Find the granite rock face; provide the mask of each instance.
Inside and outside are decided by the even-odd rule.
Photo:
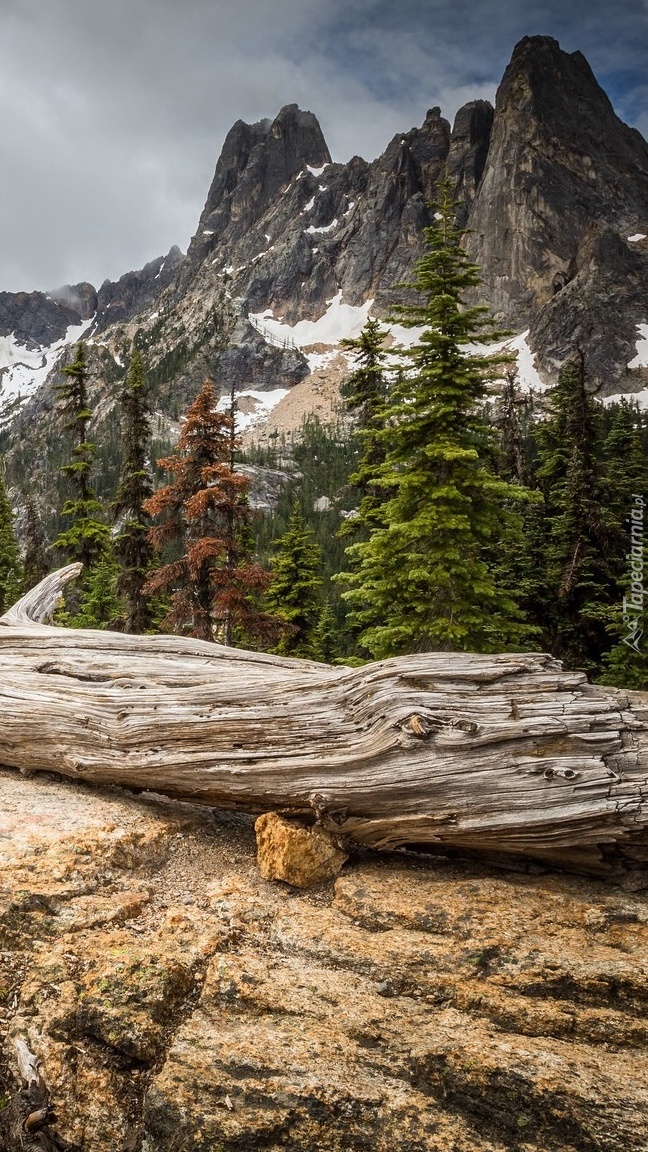
[[[647,898],[571,876],[500,871],[461,861],[367,854],[348,863],[339,879],[304,893],[259,877],[251,818],[192,807],[151,795],[138,797],[0,771],[0,1090],[0,1145],[5,1152],[25,1152],[24,1101],[18,1081],[14,1042],[21,1039],[40,1060],[58,1122],[49,1129],[53,1146],[79,1152],[286,1152],[365,1152],[643,1152],[648,1141]]]
[[[22,292],[16,293],[0,292],[0,337],[13,335],[17,344],[32,347],[48,346],[64,338],[69,327],[81,323],[81,317],[77,310],[41,292]]]
[[[498,92],[492,134],[483,175],[469,217],[468,251],[483,269],[483,284],[478,295],[507,323],[518,329],[530,326],[533,341],[549,379],[574,346],[582,346],[595,383],[609,383],[610,376],[622,384],[635,326],[648,315],[646,254],[627,238],[648,231],[648,146],[639,133],[619,120],[581,52],[564,53],[553,38],[532,36],[517,45]]]

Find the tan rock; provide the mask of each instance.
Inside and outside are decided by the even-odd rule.
[[[477,863],[408,857],[366,858],[324,888],[300,891],[261,879],[252,822],[248,817],[87,789],[0,772],[0,1027],[2,1034],[0,1150],[26,1152],[13,1041],[20,1038],[41,1062],[57,1117],[52,1136],[79,1152],[232,1152],[261,1147],[267,1152],[451,1152],[644,1152],[648,1145],[648,960],[648,899],[588,879],[491,870]],[[113,853],[113,843],[133,845],[142,862]]]
[[[263,878],[269,880],[280,880],[299,888],[307,888],[337,876],[348,857],[338,846],[332,835],[317,825],[311,828],[285,820],[276,813],[267,813],[258,818],[255,824],[257,840],[259,869]]]

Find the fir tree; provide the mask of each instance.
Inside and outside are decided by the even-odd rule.
[[[50,565],[47,554],[46,540],[42,522],[35,499],[31,496],[27,496],[25,500],[25,550],[23,563],[25,585],[28,590],[34,587],[50,572]]]
[[[385,366],[387,355],[384,349],[384,334],[381,330],[379,321],[374,318],[369,318],[358,338],[341,340],[341,346],[346,349],[355,353],[355,369],[341,387],[341,394],[347,408],[356,416],[359,427],[363,429],[370,429],[380,425],[380,420],[386,397]]]
[[[313,534],[306,526],[299,510],[294,508],[286,531],[275,544],[275,554],[271,563],[272,575],[266,598],[266,606],[288,625],[275,650],[278,654],[306,658],[318,658],[316,654],[315,636],[321,617],[320,591],[322,582],[320,574],[322,559],[321,550],[314,540]]]
[[[637,609],[637,598],[631,593],[634,578],[633,562],[643,561],[645,573],[645,533],[648,527],[645,505],[648,500],[648,455],[645,449],[646,418],[636,406],[624,401],[607,409],[605,416],[610,423],[604,444],[609,505],[619,526],[624,544],[619,555],[619,590],[616,603],[607,625],[607,631],[613,646],[603,659],[603,675],[599,677],[600,683],[638,690],[648,690],[648,631],[646,627],[647,604]],[[641,532],[632,531],[636,526],[635,517],[639,508],[641,512]]]
[[[78,613],[66,620],[68,626],[78,628],[105,629],[114,629],[120,625],[124,615],[124,604],[118,593],[118,581],[120,570],[114,558],[109,552],[105,552],[91,570],[86,580],[80,601]]]
[[[357,354],[355,369],[340,390],[346,407],[355,417],[357,424],[356,436],[360,445],[360,457],[356,468],[349,478],[349,482],[357,491],[360,515],[345,520],[340,529],[340,537],[368,535],[373,523],[372,513],[383,503],[384,493],[377,483],[380,470],[385,460],[385,444],[382,436],[387,389],[385,370],[386,353],[383,347],[384,335],[377,320],[370,318],[358,338],[343,340],[341,345]]]
[[[166,626],[206,640],[220,640],[228,644],[267,639],[276,632],[274,620],[259,608],[259,598],[266,588],[270,577],[250,556],[248,527],[250,512],[247,496],[250,481],[231,467],[232,417],[219,411],[214,387],[208,379],[187,412],[175,454],[157,462],[175,478],[146,501],[143,508],[161,521],[151,529],[151,542],[160,553],[170,544],[181,554],[152,573],[144,590],[146,594],[169,594],[171,605],[165,621]]]
[[[52,546],[62,551],[69,561],[81,561],[87,572],[108,546],[111,531],[102,518],[102,507],[92,487],[91,476],[96,446],[87,439],[91,415],[88,402],[87,378],[88,374],[84,344],[77,344],[74,362],[62,369],[65,380],[57,386],[57,391],[62,400],[62,411],[67,418],[64,426],[71,434],[74,442],[73,461],[59,470],[69,480],[75,495],[64,503],[61,514],[71,520],[69,528],[60,534]]]
[[[116,588],[125,603],[125,616],[121,626],[126,633],[142,633],[152,626],[152,613],[150,603],[143,590],[153,565],[154,551],[149,536],[152,521],[144,506],[153,493],[153,484],[147,461],[150,444],[151,413],[142,358],[138,350],[134,348],[125,385],[121,394],[123,449],[121,472],[115,499],[112,506],[118,529],[114,544],[114,553],[119,566]]]
[[[23,573],[18,544],[13,529],[13,514],[6,490],[4,478],[4,470],[0,470],[0,615],[8,610],[21,597],[23,585]]]
[[[313,633],[312,648],[314,659],[326,663],[332,663],[341,657],[341,647],[339,631],[337,627],[334,612],[328,599],[321,609],[316,627]]]
[[[592,673],[599,668],[602,653],[609,647],[606,625],[617,597],[618,555],[623,543],[618,525],[609,508],[609,488],[606,482],[602,432],[602,409],[587,385],[583,356],[564,366],[550,395],[548,417],[537,426],[538,461],[537,478],[543,490],[547,515],[547,534],[544,546],[546,595],[544,628],[547,645],[552,653],[565,661],[569,667]]]
[[[503,357],[469,356],[466,345],[498,335],[482,307],[464,307],[462,294],[479,283],[479,271],[460,247],[463,231],[454,225],[455,206],[450,178],[446,176],[441,188],[434,225],[426,229],[426,252],[416,268],[414,283],[424,302],[399,310],[407,326],[424,325],[424,332],[410,353],[410,364],[394,388],[383,419],[386,460],[379,477],[386,494],[377,528],[373,510],[370,539],[356,543],[346,550],[354,571],[344,576],[351,588],[344,594],[352,608],[351,623],[362,627],[361,643],[375,658],[431,649],[492,651],[518,644],[527,634],[514,596],[498,585],[485,559],[485,550],[512,520],[506,503],[524,496],[524,490],[499,478],[494,472],[494,433],[487,423],[482,409],[488,380],[498,373]]]

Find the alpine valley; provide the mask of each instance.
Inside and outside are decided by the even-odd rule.
[[[53,387],[80,334],[88,346],[94,418],[93,437],[101,446],[99,464],[112,474],[118,465],[116,400],[133,340],[144,353],[162,440],[173,439],[177,419],[207,375],[224,391],[237,390],[241,425],[261,429],[270,412],[286,409],[302,419],[320,388],[336,383],[347,364],[339,356],[339,339],[358,335],[369,314],[388,321],[394,304],[413,299],[406,285],[420,256],[438,179],[447,165],[461,202],[469,255],[481,266],[483,281],[475,295],[509,331],[522,385],[540,390],[555,383],[560,368],[577,347],[583,350],[589,382],[602,398],[632,393],[644,408],[648,400],[648,148],[639,132],[620,121],[582,54],[566,54],[551,37],[531,37],[518,43],[498,91],[495,108],[480,99],[460,108],[452,127],[437,107],[426,113],[422,126],[396,135],[378,159],[333,163],[315,115],[289,104],[274,118],[250,125],[238,120],[227,135],[196,232],[185,256],[177,248],[114,283],[69,285],[51,292],[0,293],[0,447],[6,455],[9,481],[18,505],[27,482],[47,514],[54,511],[60,424]],[[394,345],[407,334],[392,323]]]

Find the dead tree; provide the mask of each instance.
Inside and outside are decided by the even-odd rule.
[[[384,849],[413,844],[431,850],[514,855],[599,874],[641,873],[648,858],[648,696],[594,686],[582,674],[566,672],[552,656],[532,653],[490,655],[430,653],[390,659],[351,669],[245,651],[176,636],[136,636],[46,625],[66,583],[79,573],[77,564],[50,575],[0,619],[0,762],[27,772],[49,770],[77,780],[156,791],[207,805],[256,812],[272,811],[319,821],[347,841]]]

